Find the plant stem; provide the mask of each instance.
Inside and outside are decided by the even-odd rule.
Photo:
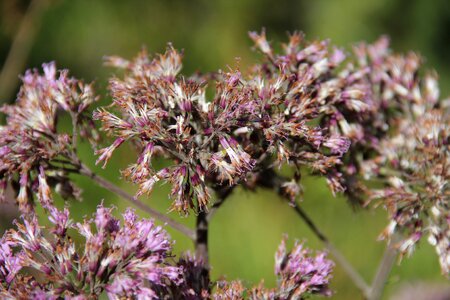
[[[200,262],[202,268],[200,276],[202,282],[201,287],[208,287],[208,291],[210,291],[210,266],[209,262],[208,241],[208,230],[209,222],[214,214],[225,201],[232,192],[234,188],[233,186],[219,186],[214,189],[218,198],[209,211],[200,211],[197,216],[196,223],[195,255],[196,259]]]
[[[78,114],[76,113],[71,113],[72,124],[72,128],[73,132],[72,133],[72,147],[74,150],[75,152],[77,149],[77,141],[78,133],[77,129],[78,121]]]
[[[10,98],[12,93],[14,90],[17,78],[17,74],[21,73],[30,50],[37,31],[40,25],[41,18],[47,7],[50,0],[33,0],[31,3],[22,19],[3,66],[0,75],[0,99],[6,99]]]
[[[381,298],[385,285],[394,264],[397,256],[397,250],[395,244],[396,237],[394,236],[393,240],[391,240],[387,246],[379,265],[377,272],[373,280],[368,297],[367,296],[368,300],[377,300]]]
[[[351,279],[356,286],[360,289],[365,297],[368,297],[370,290],[369,286],[362,277],[353,267],[343,255],[329,240],[318,228],[304,210],[302,210],[297,204],[293,208],[311,230],[325,246],[330,252],[343,269]]]
[[[79,173],[90,178],[99,185],[112,192],[118,195],[124,199],[130,202],[140,209],[146,212],[150,215],[164,222],[168,225],[190,238],[194,241],[196,236],[193,230],[189,228],[184,225],[179,223],[160,212],[150,207],[138,200],[128,193],[104,178],[96,174],[83,164],[80,164],[80,168]]]
[[[197,220],[195,230],[195,240],[194,244],[195,248],[195,258],[199,264],[200,269],[200,273],[198,279],[200,281],[196,291],[200,296],[206,288],[207,292],[211,292],[211,288],[210,285],[211,281],[209,272],[210,270],[209,262],[208,245],[208,212],[204,211],[200,211],[197,216]]]
[[[196,235],[195,246],[196,258],[203,262],[205,267],[209,269],[209,265],[208,244],[208,225],[207,212],[202,211],[197,214],[196,229]]]

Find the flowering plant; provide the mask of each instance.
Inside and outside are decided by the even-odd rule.
[[[435,73],[419,74],[420,57],[412,53],[406,55],[390,54],[387,38],[383,37],[373,44],[358,44],[351,55],[325,41],[307,42],[300,33],[293,33],[279,54],[274,51],[263,33],[249,33],[263,57],[261,61],[244,74],[238,69],[207,74],[181,75],[182,54],[169,45],[166,52],[151,59],[144,50],[131,61],[116,57],[106,57],[106,64],[123,70],[123,77],[112,77],[109,86],[112,104],[89,111],[96,100],[92,86],[69,76],[67,71],[56,72],[55,63],[43,64],[44,74],[29,70],[22,78],[23,84],[15,104],[2,107],[8,121],[0,130],[0,180],[2,191],[9,187],[15,188],[22,221],[2,236],[0,252],[0,294],[3,298],[80,299],[98,298],[104,292],[109,298],[168,299],[303,299],[313,294],[332,295],[329,284],[334,263],[329,260],[326,251],[314,254],[299,242],[288,252],[284,238],[275,256],[276,287],[271,289],[261,284],[249,288],[239,281],[211,280],[208,256],[208,223],[237,185],[252,191],[258,187],[274,189],[283,197],[314,232],[367,298],[378,299],[389,268],[382,268],[372,286],[368,285],[330,242],[301,207],[301,172],[306,170],[315,175],[325,177],[332,192],[345,194],[352,204],[372,208],[380,206],[387,210],[390,220],[380,237],[389,240],[388,249],[391,253],[410,254],[425,233],[436,250],[444,276],[450,276],[450,214],[449,205],[450,153],[449,100],[440,100]],[[78,174],[87,177],[194,240],[195,254],[187,253],[178,258],[171,254],[172,241],[166,232],[148,219],[140,220],[130,208],[123,215],[123,224],[113,216],[112,209],[99,205],[93,218],[77,222],[69,218],[69,208],[58,209],[51,194],[58,193],[65,198],[80,198],[80,192],[68,174]],[[114,139],[110,145],[97,151],[98,161],[105,167],[116,149],[127,142],[137,149],[136,161],[122,172],[123,177],[139,187],[134,197],[92,171],[77,156],[77,142],[79,137],[89,140],[95,149],[99,141],[98,129]],[[142,201],[159,181],[170,183],[171,210],[184,215],[194,213],[197,218],[196,229],[192,230],[150,207]],[[72,133],[61,132],[55,124],[62,112],[72,119]],[[35,205],[41,205],[52,225],[45,228],[39,225]],[[170,164],[160,169],[154,164],[155,157],[166,157]],[[277,170],[282,166],[291,169],[290,176],[283,175]],[[214,97],[208,97],[206,91],[208,85],[215,87]],[[85,243],[77,244],[71,235],[82,235]]]

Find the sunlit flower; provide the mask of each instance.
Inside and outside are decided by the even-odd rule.
[[[23,217],[23,224],[17,223],[18,230],[10,230],[1,238],[0,255],[0,296],[9,298],[30,296],[29,291],[35,289],[45,294],[73,299],[97,298],[104,290],[112,300],[127,296],[146,295],[155,298],[157,289],[171,283],[176,286],[182,282],[181,269],[175,266],[171,266],[165,261],[170,255],[171,243],[166,232],[149,220],[139,220],[133,211],[127,210],[123,215],[124,221],[123,225],[112,216],[111,209],[99,206],[93,220],[86,220],[82,223],[75,223],[69,219],[68,210],[60,211],[49,204],[50,220],[53,224],[48,231],[40,226],[35,216]],[[84,248],[77,252],[75,243],[66,233],[68,229],[75,230],[86,239]],[[28,268],[24,274],[18,272],[24,268]],[[39,283],[33,278],[39,273]]]

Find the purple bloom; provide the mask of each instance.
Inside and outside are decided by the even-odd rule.
[[[152,286],[157,290],[169,283],[175,286],[181,283],[180,268],[166,264],[166,258],[170,256],[171,243],[166,232],[149,220],[139,220],[133,211],[129,210],[123,216],[125,221],[123,225],[111,215],[111,210],[99,205],[93,220],[86,220],[82,223],[74,224],[68,217],[68,210],[60,211],[50,204],[46,207],[50,214],[49,218],[53,225],[48,231],[40,227],[36,217],[24,217],[24,224],[17,223],[18,230],[9,230],[1,240],[0,253],[0,278],[9,285],[0,285],[0,294],[17,296],[28,289],[36,289],[34,279],[25,282],[23,275],[18,273],[24,266],[33,269],[41,274],[39,289],[44,296],[48,291],[53,296],[70,297],[96,297],[105,289],[111,298],[135,295],[152,295],[157,298]],[[84,249],[76,252],[77,247],[72,239],[65,234],[68,228],[77,231],[86,238]],[[95,223],[95,231],[91,228]]]
[[[10,181],[14,187],[19,176],[18,183],[20,187],[17,197],[20,210],[27,213],[33,209],[33,196],[30,191],[37,194],[39,200],[44,207],[50,204],[50,188],[58,186],[67,187],[64,189],[55,189],[64,197],[77,195],[76,189],[72,186],[64,169],[57,161],[63,159],[71,161],[73,157],[70,138],[67,134],[57,132],[56,123],[57,110],[61,110],[76,119],[77,127],[73,129],[82,136],[94,143],[98,136],[91,120],[85,112],[86,108],[96,100],[91,86],[87,85],[80,81],[69,77],[67,71],[57,71],[54,63],[43,64],[44,74],[39,74],[37,70],[28,70],[22,78],[23,83],[14,105],[4,105],[0,109],[6,116],[6,125],[1,127],[0,142],[0,179]],[[46,182],[50,177],[52,187]]]
[[[351,143],[350,140],[344,137],[340,136],[330,136],[323,144],[323,146],[328,147],[331,151],[334,154],[338,154],[341,156],[347,152],[349,148]]]
[[[300,34],[293,34],[281,55],[275,53],[268,42],[264,33],[254,33],[249,34],[266,58],[245,75],[239,70],[220,72],[215,76],[197,76],[185,77],[179,74],[181,67],[181,55],[170,46],[165,53],[151,60],[144,51],[133,60],[128,61],[115,57],[108,59],[109,64],[125,69],[123,78],[113,78],[110,82],[110,92],[114,102],[110,107],[97,110],[93,118],[100,120],[104,131],[115,138],[113,144],[99,151],[100,156],[97,161],[106,163],[115,149],[126,141],[135,144],[141,153],[136,162],[123,172],[126,178],[139,185],[137,196],[149,194],[158,181],[172,183],[172,209],[187,214],[191,208],[197,211],[206,210],[211,198],[210,190],[218,191],[225,185],[232,186],[258,176],[265,167],[286,163],[293,166],[307,165],[325,176],[342,161],[338,158],[346,152],[349,140],[356,136],[361,139],[363,134],[358,124],[350,124],[339,111],[341,104],[358,112],[366,112],[372,108],[367,100],[367,84],[355,74],[361,71],[348,69],[338,73],[335,68],[346,57],[341,50],[331,49],[326,41],[307,43]],[[169,167],[157,171],[151,161],[158,155],[164,155],[172,161]],[[214,96],[209,102],[206,98],[206,84],[212,77],[216,87]],[[335,121],[339,115],[342,131]],[[354,80],[345,80],[353,75]]]
[[[331,277],[331,273],[334,266],[333,262],[327,259],[325,253],[319,253],[313,257],[310,250],[304,248],[303,244],[296,243],[292,251],[287,252],[286,247],[286,239],[283,239],[275,256],[276,261],[275,268],[275,272],[278,278],[279,292],[282,299],[287,299],[289,294],[294,298],[310,294],[321,294],[327,296],[331,296],[331,292],[328,288],[328,284]]]

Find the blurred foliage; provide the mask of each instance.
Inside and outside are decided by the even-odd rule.
[[[375,0],[367,1],[345,0],[337,1],[317,0],[313,1],[227,0],[159,0],[133,0],[123,1],[101,0],[53,0],[49,8],[42,17],[42,23],[27,61],[27,68],[38,67],[44,62],[54,60],[60,68],[68,68],[73,76],[96,82],[96,88],[105,104],[108,100],[106,89],[108,77],[115,71],[102,66],[102,56],[115,54],[130,58],[142,47],[147,47],[150,53],[163,52],[167,42],[172,42],[175,47],[185,49],[184,74],[200,71],[206,72],[238,65],[243,71],[258,58],[247,35],[248,31],[266,28],[269,38],[276,45],[286,40],[286,33],[298,30],[305,32],[308,39],[330,38],[333,43],[350,48],[350,44],[363,40],[372,41],[382,34],[390,35],[394,50],[402,52],[414,50],[426,57],[426,66],[437,70],[440,75],[442,95],[450,93],[450,86],[444,85],[450,78],[450,6],[447,0],[428,1],[424,0]],[[290,208],[273,193],[266,191],[252,192],[237,190],[213,219],[210,227],[210,251],[213,277],[225,276],[229,279],[241,278],[250,284],[265,280],[267,285],[274,285],[273,264],[274,253],[283,233],[287,233],[291,238],[306,239],[309,245],[319,250],[322,246]],[[302,205],[330,238],[363,275],[370,282],[386,244],[375,241],[386,222],[386,216],[381,209],[375,212],[352,210],[342,197],[333,198],[321,179],[307,177],[304,182],[305,196]],[[426,242],[422,244],[412,258],[404,259],[401,265],[395,267],[387,287],[387,296],[404,282],[420,280],[442,281],[436,256]],[[0,5],[0,62],[4,61],[29,1],[1,0]],[[120,212],[127,204],[108,192],[79,177],[74,177],[84,190],[84,201],[71,203],[73,215],[77,219],[90,214],[103,198],[107,204],[115,204]],[[114,155],[106,170],[97,169],[101,174],[133,193],[135,188],[120,180],[119,170],[135,159],[133,150],[124,148]],[[358,293],[338,265],[332,287],[336,290],[335,299],[353,299]],[[161,186],[145,202],[165,212],[170,204],[167,200],[168,186]],[[192,248],[190,241],[168,228],[176,242],[175,253]],[[88,165],[93,165],[95,159],[87,142],[81,146],[80,153]],[[170,214],[193,227],[194,216],[183,218]],[[12,102],[14,97],[0,101]]]

